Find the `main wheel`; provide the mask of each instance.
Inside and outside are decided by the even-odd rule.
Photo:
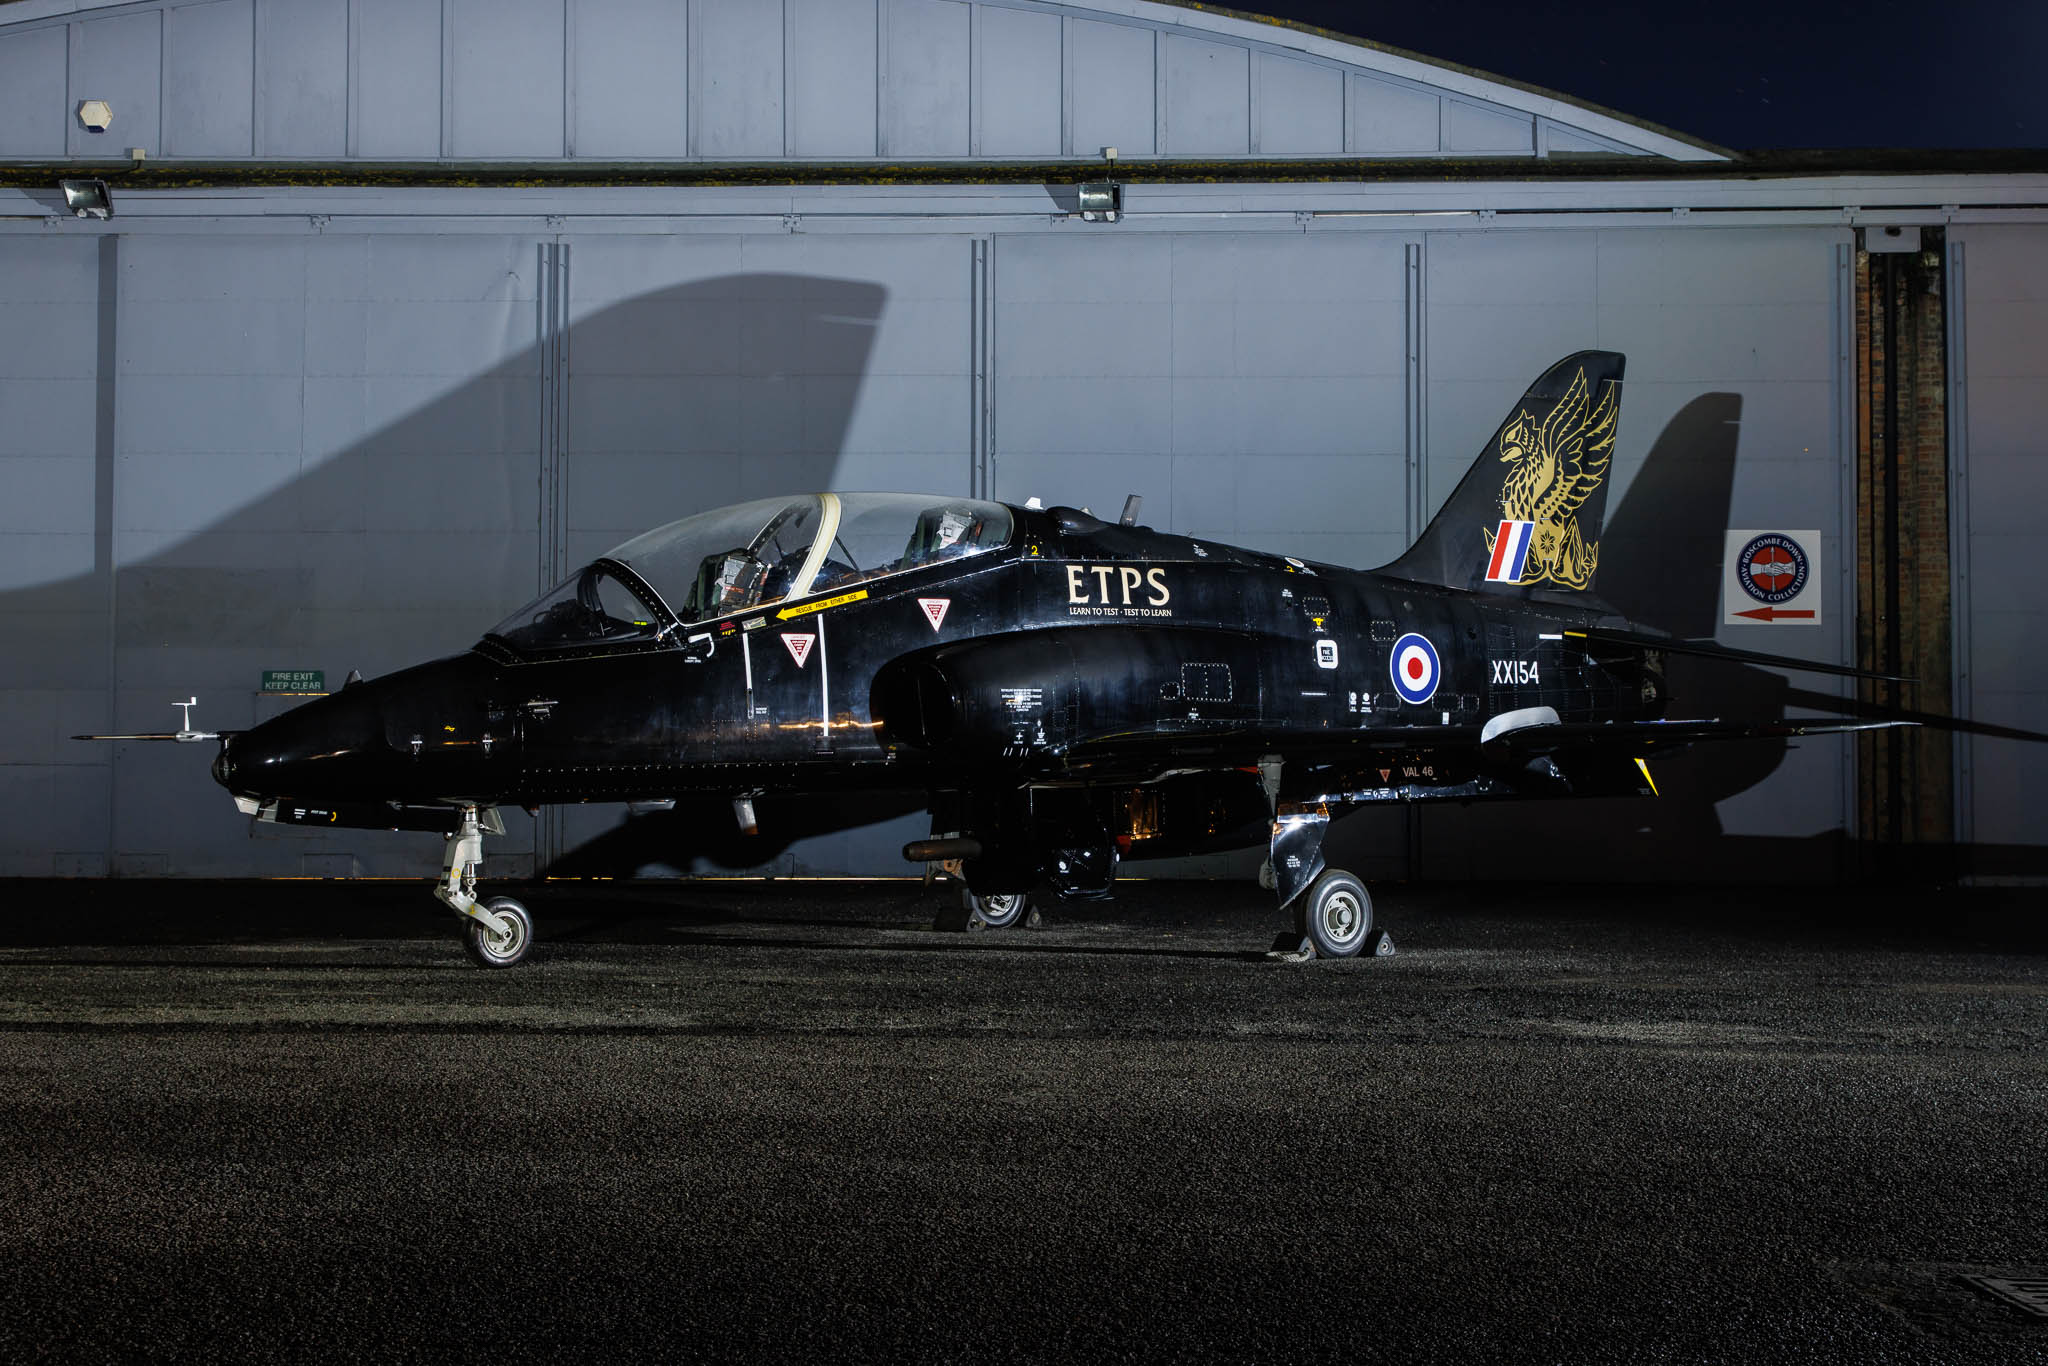
[[[983,927],[995,929],[1009,928],[1023,920],[1029,909],[1029,896],[1025,893],[997,893],[986,896],[979,896],[969,892],[966,897],[971,919],[980,921]]]
[[[510,968],[524,959],[533,941],[532,917],[521,903],[509,897],[493,897],[485,903],[487,909],[512,922],[512,930],[501,934],[484,922],[465,916],[464,947],[470,958],[481,967],[497,969]]]
[[[1350,957],[1359,954],[1371,936],[1373,921],[1372,899],[1360,880],[1349,872],[1329,868],[1319,876],[1303,895],[1303,931],[1313,943],[1318,956],[1336,958]]]

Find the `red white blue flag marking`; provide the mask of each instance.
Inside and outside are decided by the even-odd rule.
[[[1486,577],[1489,582],[1519,583],[1525,571],[1535,525],[1532,521],[1502,520],[1499,525],[1494,544],[1493,554]]]

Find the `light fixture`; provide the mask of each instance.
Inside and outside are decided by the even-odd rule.
[[[1888,225],[1881,228],[1874,226],[1864,228],[1862,236],[1865,249],[1871,253],[1918,253],[1921,249],[1921,230],[1918,226]]]
[[[113,121],[113,112],[109,103],[102,100],[81,100],[77,110],[77,115],[82,126],[92,133],[104,133]]]
[[[77,218],[110,219],[113,215],[109,191],[104,179],[63,179],[58,183],[67,206]]]
[[[1078,185],[1078,204],[1083,221],[1113,223],[1119,221],[1121,208],[1121,186],[1114,182],[1091,182]]]

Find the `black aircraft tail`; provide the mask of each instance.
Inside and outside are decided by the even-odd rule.
[[[1617,428],[1624,355],[1615,352],[1583,351],[1558,361],[1530,386],[1428,527],[1404,555],[1378,572],[1418,582],[1525,597],[1538,593],[1591,593],[1598,565],[1601,528]]]

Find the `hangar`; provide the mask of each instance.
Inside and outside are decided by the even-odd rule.
[[[801,488],[925,489],[1112,509],[1137,492],[1153,526],[1349,565],[1385,563],[1421,528],[1531,374],[1585,346],[1630,356],[1601,593],[1639,622],[1755,648],[1900,669],[1924,681],[1906,703],[2038,729],[2048,613],[2028,511],[2048,492],[2048,173],[2002,156],[1743,155],[1559,95],[1335,34],[1153,0],[214,0],[198,4],[17,0],[0,8],[0,875],[351,876],[425,872],[419,836],[297,831],[253,838],[179,746],[75,746],[73,731],[161,729],[188,695],[209,728],[247,727],[310,690],[457,650],[538,587],[647,526],[738,499]],[[1672,761],[1663,800],[1366,813],[1348,831],[1370,876],[1839,878],[1886,868],[1902,846],[1973,878],[2029,875],[2048,839],[2048,783],[2036,758],[1998,742],[1831,740]],[[1721,576],[1729,530],[1811,532],[1822,604],[1811,622],[1726,624]],[[494,845],[490,877],[530,875],[652,818],[596,807],[546,811]],[[918,815],[776,846],[763,868],[784,874],[897,873]],[[1800,686],[1770,672],[1673,670],[1676,691],[1741,711],[1800,707]],[[671,825],[667,867],[709,869]]]

